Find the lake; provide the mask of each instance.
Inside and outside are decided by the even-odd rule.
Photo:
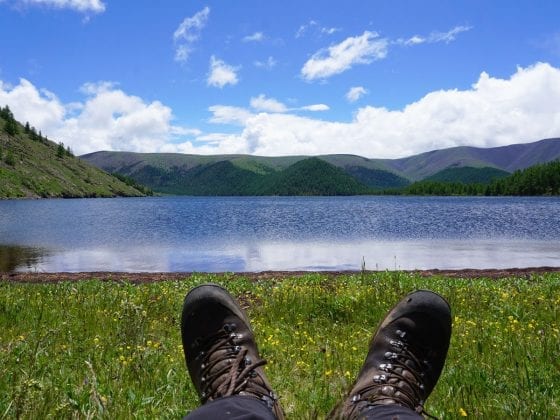
[[[413,197],[361,196],[356,197],[163,197],[141,198],[35,200],[0,200],[0,271],[63,272],[93,271],[166,272],[200,271],[204,272],[284,270],[359,270],[364,263],[366,269],[440,269],[560,266],[560,197]]]

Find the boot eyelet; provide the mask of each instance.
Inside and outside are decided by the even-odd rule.
[[[373,381],[376,383],[382,383],[386,381],[387,380],[387,376],[385,375],[374,375],[373,377]]]
[[[390,363],[384,363],[379,365],[379,369],[385,371],[389,372],[390,371],[393,369],[393,365]]]
[[[229,333],[235,330],[236,328],[236,324],[232,323],[228,323],[230,324],[225,324],[223,328],[224,330],[225,331]]]

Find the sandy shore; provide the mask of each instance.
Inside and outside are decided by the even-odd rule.
[[[77,281],[93,279],[108,281],[124,281],[136,283],[142,283],[184,279],[194,274],[187,272],[138,273],[118,272],[88,272],[70,273],[62,272],[60,273],[0,273],[0,281],[28,283],[51,283],[65,281]],[[498,279],[512,277],[528,278],[533,275],[539,274],[560,272],[560,267],[533,267],[528,268],[488,269],[435,270],[408,271],[403,272],[416,273],[426,277],[433,276],[443,276],[457,278],[481,278],[481,277]],[[280,279],[284,277],[302,276],[312,272],[292,271],[267,271],[263,272],[229,273],[213,273],[219,275],[226,275],[232,277],[246,277],[252,280],[275,279]],[[360,272],[354,271],[325,271],[320,273],[329,277],[347,274],[355,274]]]

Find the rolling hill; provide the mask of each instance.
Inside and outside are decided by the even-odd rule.
[[[284,170],[271,173],[263,177],[260,183],[260,187],[255,190],[257,195],[281,195],[285,196],[296,195],[319,195],[323,196],[342,195],[355,195],[371,193],[372,190],[341,169],[325,161],[318,158],[308,158],[295,163]]]
[[[553,138],[530,143],[512,145],[490,148],[481,148],[464,146],[432,151],[400,159],[388,160],[382,160],[390,170],[413,181],[422,180],[443,170],[452,167],[471,167],[475,168],[490,167],[509,172],[524,169],[537,164],[549,162],[560,158],[560,138]]]
[[[82,159],[107,171],[125,175],[159,192],[169,194],[206,195],[254,195],[285,194],[306,195],[311,193],[316,177],[318,184],[332,177],[332,186],[321,185],[322,195],[332,190],[339,194],[360,194],[404,187],[413,182],[426,179],[447,182],[477,182],[488,183],[493,179],[503,177],[514,171],[560,158],[560,139],[556,138],[530,143],[491,148],[459,147],[432,151],[400,159],[370,159],[354,155],[322,155],[313,158],[330,165],[322,167],[308,156],[269,157],[244,155],[215,155],[209,156],[163,153],[99,152],[83,155]],[[289,173],[299,173],[300,177],[307,178],[307,184],[297,182]],[[345,176],[351,177],[356,183],[351,183]],[[336,174],[332,171],[333,166],[339,170]],[[302,189],[294,188],[297,183]],[[281,188],[281,181],[286,184]]]
[[[64,148],[62,144],[57,144],[47,139],[27,124],[24,126],[14,120],[8,109],[2,108],[0,112],[0,198],[81,197],[141,196],[146,194],[133,186],[129,180],[123,181],[78,158],[73,156],[69,149]]]
[[[299,161],[281,170],[274,170],[268,167],[253,164],[252,170],[237,166],[230,160],[209,160],[197,166],[173,167],[169,170],[150,165],[133,165],[136,171],[126,174],[142,184],[148,185],[156,191],[166,194],[207,196],[248,195],[349,195],[366,194],[372,192],[366,185],[362,184],[339,168],[317,158],[308,158]],[[123,173],[121,169],[112,169]]]
[[[398,191],[392,191],[393,194],[414,195],[443,196],[460,195],[469,196],[560,196],[560,160],[555,160],[550,162],[534,165],[521,170],[516,170],[513,174],[503,173],[497,178],[493,178],[490,182],[452,182],[445,180],[448,169],[440,172],[441,176],[432,177],[444,180],[428,179],[416,182]],[[478,176],[488,173],[483,168],[481,173],[473,172],[471,168],[465,168],[469,179],[473,179],[472,175]]]
[[[458,182],[466,184],[478,183],[483,184],[489,184],[494,180],[504,178],[512,174],[508,172],[500,169],[489,167],[474,168],[472,167],[451,167],[443,170],[424,179],[427,181],[446,182],[448,183],[453,182]]]

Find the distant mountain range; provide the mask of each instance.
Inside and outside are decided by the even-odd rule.
[[[560,137],[524,144],[520,144],[491,148],[480,148],[464,146],[432,151],[400,159],[370,159],[354,155],[336,155],[269,157],[245,155],[214,155],[210,156],[162,153],[98,152],[82,155],[82,159],[108,172],[124,175],[160,193],[169,194],[204,195],[343,195],[366,194],[388,189],[399,188],[420,180],[431,180],[447,182],[484,183],[507,176],[511,173],[541,163],[549,162],[560,158]]]

